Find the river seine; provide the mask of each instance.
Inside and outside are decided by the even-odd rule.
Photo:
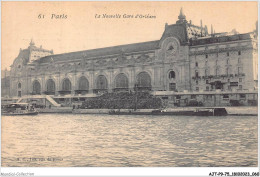
[[[19,116],[15,117],[7,116],[2,116],[2,166],[9,167],[130,167],[134,166],[149,167],[238,167],[244,166],[253,167],[257,167],[258,148],[258,121],[257,116],[196,117],[178,116],[130,116],[94,115],[52,114],[40,114],[36,116]]]

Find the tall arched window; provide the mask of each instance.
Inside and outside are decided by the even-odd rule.
[[[230,71],[229,73],[229,68],[227,66],[226,70],[226,74],[229,75]]]
[[[89,88],[89,83],[86,77],[82,76],[81,78],[80,76],[79,83],[78,90],[88,90]]]
[[[41,86],[39,82],[40,81],[35,80],[33,83],[33,94],[35,94],[39,95],[41,92]]]
[[[71,91],[71,83],[69,79],[67,78],[63,80],[62,86],[62,90],[65,91]]]
[[[115,79],[115,88],[128,88],[128,79],[126,75],[122,73],[121,73],[117,75]]]
[[[104,75],[100,75],[97,77],[96,84],[96,88],[99,89],[107,89],[108,87],[108,85],[106,77]]]
[[[47,82],[47,90],[46,88],[47,92],[51,93],[55,93],[55,82],[51,79],[50,78]]]
[[[18,87],[20,90],[21,86],[21,83],[18,83]]]
[[[170,71],[169,74],[169,79],[175,79],[175,72],[174,71]]]
[[[219,68],[217,66],[215,69],[215,75],[218,76],[219,74]]]
[[[199,74],[197,70],[195,72],[195,77],[198,78],[199,76]]]
[[[137,87],[140,87],[151,88],[151,79],[150,75],[146,72],[142,72],[138,74],[137,77]]]
[[[205,76],[208,76],[208,69],[205,69]]]

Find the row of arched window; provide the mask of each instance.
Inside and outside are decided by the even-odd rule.
[[[137,77],[135,87],[138,87],[151,88],[151,79],[150,75],[146,72],[142,72],[137,75]],[[128,77],[123,73],[121,73],[116,76],[114,84],[114,88],[118,89],[128,89],[129,87],[129,82]],[[99,75],[96,80],[95,87],[95,88],[99,90],[103,90],[108,89],[108,83],[107,78],[103,75]],[[88,79],[84,76],[81,76],[79,80],[77,90],[80,91],[88,91],[89,89],[89,83]],[[50,94],[54,94],[56,89],[56,87],[55,83],[53,79],[49,79],[46,83],[46,91]],[[70,91],[72,90],[72,86],[71,81],[67,78],[65,78],[62,82],[61,91]],[[39,81],[35,80],[32,85],[33,94],[41,94],[41,85]],[[171,73],[173,78],[174,76],[175,78],[175,73]],[[18,87],[21,87],[21,83],[18,83]]]

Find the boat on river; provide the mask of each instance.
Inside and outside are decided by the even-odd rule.
[[[227,112],[225,108],[187,108],[185,109],[177,108],[175,109],[158,109],[149,111],[135,110],[122,111],[120,110],[110,110],[109,113],[111,115],[170,115],[189,116],[226,116],[227,114]]]
[[[2,105],[1,108],[1,114],[4,115],[10,116],[27,115],[37,115],[38,113],[33,106],[28,103],[9,103],[11,104]]]

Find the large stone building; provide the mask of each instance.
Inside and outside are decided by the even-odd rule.
[[[155,95],[168,96],[173,100],[180,99],[187,99],[186,96],[191,95],[189,99],[197,95],[209,95],[216,93],[232,93],[252,93],[253,97],[252,99],[256,100],[257,93],[258,71],[257,31],[244,34],[239,34],[235,31],[228,33],[214,33],[211,26],[211,33],[208,32],[207,26],[197,26],[187,21],[185,16],[181,10],[176,23],[171,25],[166,24],[164,32],[159,40],[141,43],[132,44],[75,52],[54,55],[52,51],[37,48],[32,41],[27,49],[21,50],[18,56],[11,67],[10,86],[11,87],[10,94],[14,97],[21,97],[25,95],[51,95],[52,98],[61,98],[65,95],[77,96],[81,96],[105,92],[110,92],[122,90],[151,90]],[[222,98],[229,97],[225,94]]]

